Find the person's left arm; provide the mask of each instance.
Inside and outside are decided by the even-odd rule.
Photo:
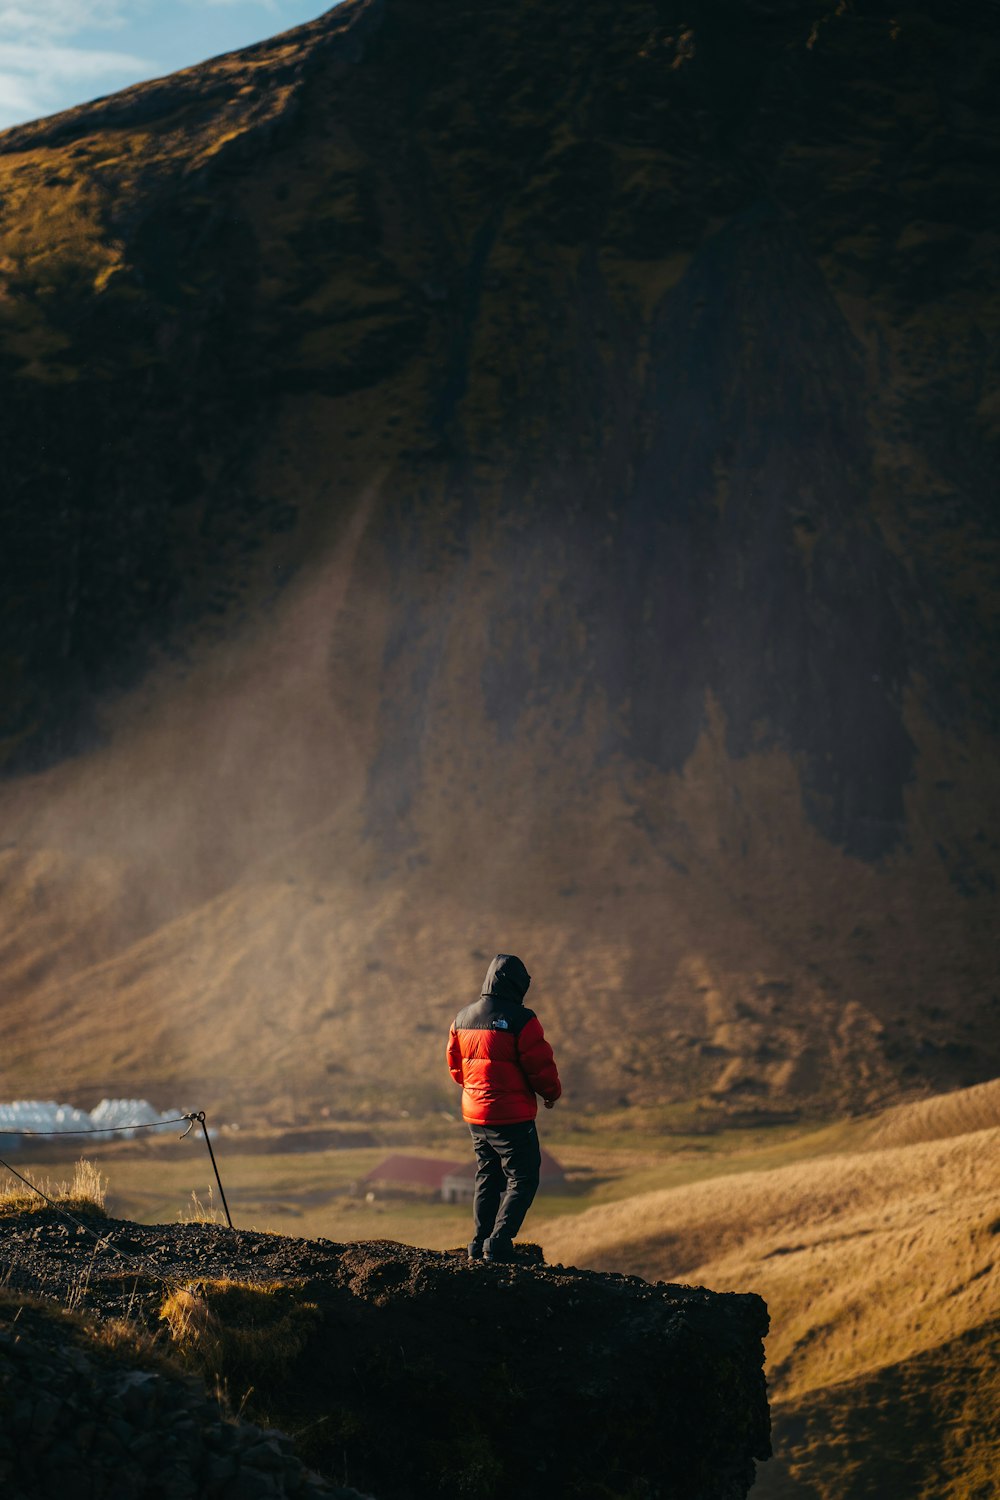
[[[562,1090],[552,1048],[545,1036],[541,1023],[533,1013],[517,1036],[519,1062],[529,1084],[535,1093],[541,1095],[546,1104],[554,1103],[561,1095]]]

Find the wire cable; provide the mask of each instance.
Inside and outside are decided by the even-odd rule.
[[[65,1130],[47,1131],[4,1129],[2,1133],[35,1138],[40,1137],[65,1137],[69,1138],[91,1134],[104,1134],[119,1131],[147,1129],[154,1129],[171,1124],[186,1122],[191,1118],[188,1114],[156,1121],[114,1126],[100,1126],[76,1129],[71,1127]]]
[[[32,1192],[36,1193],[62,1217],[94,1238],[98,1243],[98,1248],[107,1247],[124,1259],[149,1263],[142,1251],[126,1250],[115,1244],[110,1231],[101,1236],[93,1227],[60,1206],[58,1202],[1,1157],[0,1165]],[[195,1111],[176,1118],[155,1123],[161,1125],[184,1122],[189,1127],[180,1138],[184,1139],[196,1125],[200,1125],[221,1195],[229,1230],[234,1229],[229,1209],[208,1131],[204,1111]],[[172,1284],[157,1268],[151,1271],[152,1277],[167,1288]],[[19,1132],[25,1135],[68,1135],[72,1132]],[[152,1123],[145,1126],[132,1126],[106,1127],[110,1129],[153,1128]],[[102,1133],[97,1131],[80,1133]]]
[[[97,1250],[110,1249],[124,1259],[144,1260],[143,1251],[127,1251],[115,1244],[109,1232],[101,1235],[90,1225],[65,1209],[38,1186],[20,1173],[5,1160],[0,1157],[0,1167],[4,1168],[28,1188],[40,1196],[63,1218],[94,1238],[97,1242]],[[172,1284],[157,1268],[151,1271],[153,1278],[168,1288]]]

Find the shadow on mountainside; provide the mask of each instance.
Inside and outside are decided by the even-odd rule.
[[[789,1402],[779,1402],[774,1409],[775,1461],[760,1478],[759,1500],[858,1500],[874,1494],[911,1497],[915,1500],[988,1500],[996,1494],[996,1414],[1000,1400],[1000,1321],[991,1320],[916,1356]]]

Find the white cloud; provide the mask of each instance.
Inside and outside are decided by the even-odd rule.
[[[149,61],[125,52],[44,45],[32,45],[0,42],[0,129],[40,117],[64,107],[67,89],[74,98],[82,99],[107,93],[157,71]]]
[[[240,9],[260,16],[261,29],[282,29],[291,8],[301,15],[301,5],[289,0],[0,0],[0,129],[63,109],[70,105],[164,73],[183,64],[175,48],[164,48],[165,20],[173,19],[175,35],[185,33],[185,17],[196,7],[205,15],[212,9],[218,18],[223,7],[232,13],[233,23],[238,25]],[[244,19],[238,38],[226,43],[228,27],[192,28],[200,40],[190,61],[248,41]],[[121,32],[122,50],[110,50],[101,44],[115,31]],[[131,48],[144,52],[148,45],[156,60],[134,54]],[[268,25],[263,17],[275,17],[278,25]]]
[[[0,129],[4,125],[31,118],[36,112],[37,99],[29,81],[17,75],[0,70]]]
[[[114,72],[133,71],[149,66],[146,60],[124,52],[94,50],[68,47],[7,44],[0,42],[0,70],[12,74],[31,76],[41,73],[60,83],[67,79],[78,78],[82,80],[105,77]]]
[[[4,3],[0,0],[0,44],[12,38],[26,37],[32,42],[42,43],[75,35],[86,30],[124,25],[125,13],[131,8],[126,0],[32,0],[32,4]]]
[[[82,33],[114,29],[125,24],[131,0],[31,0],[31,4],[0,0],[0,128],[44,115],[65,106],[67,96],[80,99],[120,87],[151,71],[150,62],[127,52],[67,44]]]

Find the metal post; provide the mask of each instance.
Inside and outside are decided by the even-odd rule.
[[[192,1123],[196,1122],[200,1123],[215,1175],[228,1225],[230,1229],[234,1228],[216,1160],[207,1129],[204,1111],[197,1111],[185,1116]]]

